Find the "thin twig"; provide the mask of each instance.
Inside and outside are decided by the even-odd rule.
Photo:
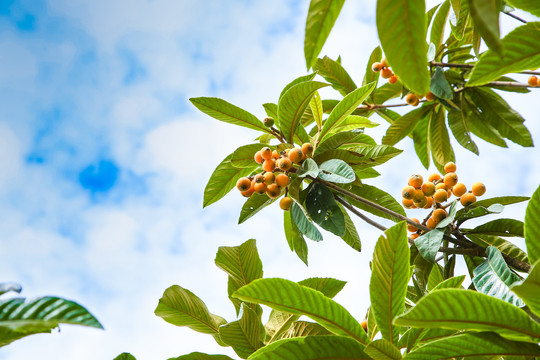
[[[451,63],[437,62],[432,61],[431,63],[430,61],[430,66],[446,67],[455,68],[466,68],[471,69],[476,65],[470,64]],[[520,71],[522,72],[518,72],[518,74],[540,75],[540,72],[536,71]]]
[[[386,227],[369,218],[363,214],[358,210],[339,196],[335,195],[334,198],[346,208],[366,222],[382,231],[386,231],[387,229]]]
[[[364,106],[357,107],[356,110],[372,110],[386,108],[399,107],[408,106],[411,104],[406,103],[403,103],[399,104],[391,104],[387,105],[379,104],[368,104]],[[419,103],[425,102],[428,100],[420,100]]]
[[[509,12],[503,11],[503,13],[521,22],[526,24],[527,22],[527,21]]]

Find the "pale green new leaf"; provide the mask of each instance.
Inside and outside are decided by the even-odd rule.
[[[233,348],[237,355],[244,359],[253,353],[258,349],[264,346],[263,342],[265,333],[264,327],[261,322],[262,311],[258,313],[250,308],[246,303],[242,303],[242,317],[238,320],[219,326],[219,335],[222,341]]]
[[[500,37],[499,24],[500,0],[468,0],[469,6],[469,10],[474,22],[475,28],[478,31],[488,47],[500,55],[502,53],[503,47]]]
[[[356,84],[354,82],[346,71],[340,64],[326,56],[322,59],[317,59],[313,67],[314,72],[315,71],[331,84],[332,87],[340,92],[344,96],[351,92],[357,88]]]
[[[257,166],[253,166],[249,168],[240,168],[233,166],[231,162],[232,154],[224,159],[216,168],[212,174],[205,188],[204,192],[203,207],[205,207],[221,199],[231,190],[236,186],[236,182],[242,177],[249,175]],[[257,165],[255,162],[253,165]]]
[[[222,99],[211,97],[199,97],[189,99],[198,109],[210,116],[218,120],[229,123],[268,133],[271,131],[256,117],[250,113]]]
[[[234,295],[241,300],[266,305],[277,310],[297,315],[304,315],[312,319],[332,332],[338,335],[349,336],[363,344],[367,344],[369,341],[365,332],[360,325],[345,308],[318,291],[285,279],[273,278],[267,279],[258,279],[238,290]]]
[[[482,332],[478,333],[467,333],[450,336],[427,343],[415,349],[406,355],[404,359],[411,360],[453,359],[466,357],[465,358],[490,355],[498,358],[502,355],[520,355],[520,357],[533,356],[540,355],[540,345],[531,343],[512,341],[506,339],[494,333],[488,332]]]
[[[373,341],[367,345],[364,351],[374,360],[399,360],[403,358],[400,351],[395,345],[388,341],[384,339],[379,339]]]
[[[252,194],[246,201],[242,207],[239,218],[238,224],[241,224],[256,214],[261,210],[272,203],[278,199],[276,198],[272,199],[265,194]]]
[[[277,104],[273,103],[264,103],[263,106],[267,115],[268,116],[273,118],[276,123],[278,119],[277,107]]]
[[[231,160],[231,164],[235,167],[240,168],[246,168],[253,169],[256,164],[254,160],[254,156],[256,152],[260,150],[264,146],[260,143],[256,143],[254,144],[250,144],[242,146],[238,148],[233,152]],[[271,146],[269,147],[273,150],[275,147]]]
[[[500,54],[490,49],[483,54],[473,69],[469,80],[465,86],[479,86],[495,80],[499,77],[508,73],[517,72],[524,70],[540,68],[540,49],[538,45],[540,42],[540,22],[530,22],[526,24],[516,28],[505,36],[502,40],[503,52]],[[537,0],[528,0],[533,2],[538,5]]]
[[[333,359],[350,360],[364,360],[371,359],[368,355],[364,353],[364,345],[350,338],[341,336],[307,336],[296,338],[281,340],[266,346],[252,355],[248,360],[329,360]]]
[[[521,280],[519,276],[512,272],[506,263],[499,250],[493,246],[489,246],[486,250],[487,255],[487,259],[473,271],[474,276],[472,279],[476,289],[480,292],[508,302],[516,306],[520,307],[524,305],[522,301],[510,291],[509,287],[514,283]]]
[[[379,38],[382,48],[393,71],[404,85],[415,93],[424,94],[429,91],[429,73],[427,65],[426,46],[426,35],[427,29],[425,11],[425,1],[421,0],[377,0],[376,21]]]
[[[502,300],[474,291],[450,289],[441,289],[430,293],[422,298],[413,308],[395,320],[395,324],[399,325],[430,328],[434,327],[461,330],[488,331],[495,332],[508,339],[517,341],[540,342],[540,325],[530,318],[526,312]]]
[[[369,96],[375,87],[375,82],[373,82],[355,90],[345,96],[334,108],[324,123],[320,133],[319,132],[318,144],[327,137],[333,129],[335,127],[339,125]]]
[[[316,91],[310,101],[310,108],[313,116],[316,122],[318,129],[321,129],[322,125],[323,109],[323,107],[320,95],[319,95],[318,91]]]
[[[405,222],[401,222],[386,230],[385,235],[380,237],[375,246],[374,254],[372,264],[372,274],[370,284],[370,298],[376,321],[383,338],[395,344],[399,338],[399,328],[392,324],[395,317],[403,313],[404,309],[407,286],[410,278],[409,267],[409,259],[410,253],[407,238],[407,230]]]
[[[380,125],[374,122],[365,117],[356,115],[349,115],[346,119],[332,129],[331,133],[339,133],[352,130],[356,130],[366,128],[372,128]]]
[[[304,53],[306,61],[306,65],[308,70],[312,67],[316,60],[340,12],[345,0],[311,0],[308,12],[306,23],[304,46]]]
[[[222,344],[218,334],[218,330],[219,326],[225,324],[226,320],[219,316],[210,313],[204,302],[190,291],[177,285],[174,285],[166,289],[155,310],[155,315],[159,316],[167,322],[177,326],[186,326],[195,331],[207,334],[211,334],[218,343]]]
[[[540,296],[537,295],[540,294],[540,260],[532,267],[527,277],[524,281],[516,283],[509,288],[522,299],[532,312],[538,316],[540,316]]]
[[[533,265],[540,257],[540,185],[533,194],[526,210],[524,231],[525,237],[525,244],[526,242],[528,257]]]
[[[329,84],[313,81],[306,81],[302,82],[299,82],[288,89],[279,100],[278,107],[278,114],[280,130],[282,131],[287,142],[292,143],[297,128],[301,121],[302,116],[312,97],[318,89],[328,86]]]
[[[387,130],[385,135],[382,139],[382,144],[390,145],[394,145],[411,133],[418,123],[422,121],[427,121],[427,116],[434,110],[434,104],[431,105],[423,106],[417,109],[411,111],[404,115],[400,118],[392,123]]]
[[[348,147],[362,145],[376,145],[376,142],[369,136],[365,134],[358,133],[350,131],[345,132],[340,132],[328,137],[318,145],[316,149],[314,150],[313,157],[316,157],[321,154],[327,151],[337,149],[341,147]]]

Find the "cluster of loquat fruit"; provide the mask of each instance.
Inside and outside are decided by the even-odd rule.
[[[540,86],[540,84],[537,77],[533,75],[529,77],[528,82],[529,86],[533,87]]]
[[[452,195],[456,196],[464,207],[473,204],[476,200],[476,196],[482,196],[486,191],[485,185],[481,182],[477,182],[473,184],[470,191],[467,191],[466,185],[458,181],[455,163],[449,162],[444,166],[445,176],[435,173],[429,175],[428,180],[424,182],[422,176],[417,174],[411,175],[408,181],[408,185],[402,189],[402,202],[405,208],[409,209],[418,208],[429,209],[434,208],[425,225],[430,228],[435,228],[438,223],[448,216],[445,209],[448,205],[443,205]],[[420,235],[416,233],[419,229],[409,224],[408,230],[414,233],[410,236],[414,239]],[[418,219],[412,218],[413,221],[420,223]]]
[[[262,165],[262,172],[252,176],[240,178],[237,182],[236,186],[243,196],[250,197],[255,193],[260,194],[264,194],[273,199],[280,196],[285,189],[285,196],[280,201],[280,207],[284,210],[289,210],[293,200],[287,196],[288,187],[290,180],[288,173],[292,171],[296,171],[295,165],[299,165],[308,157],[310,157],[314,149],[313,145],[309,143],[305,143],[300,147],[296,147],[284,150],[279,153],[269,147],[264,147],[255,153],[254,157],[254,161]]]

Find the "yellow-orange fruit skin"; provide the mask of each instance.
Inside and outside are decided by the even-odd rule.
[[[417,95],[411,93],[406,96],[405,100],[409,105],[413,105],[414,106],[418,105],[419,100]]]
[[[287,187],[289,185],[290,181],[289,177],[287,175],[283,174],[278,174],[275,178],[275,183],[281,188]]]
[[[294,163],[298,163],[301,162],[304,154],[300,148],[294,148],[290,150],[288,156],[290,160]]]
[[[281,188],[279,188],[277,184],[270,184],[272,185],[268,185],[266,191],[267,196],[271,198],[275,198],[279,196],[281,193]]]
[[[435,228],[437,224],[433,218],[431,216],[426,223],[426,226],[432,229],[434,229]]]
[[[461,183],[458,182],[457,184],[453,186],[452,190],[453,194],[457,197],[460,197],[467,192],[467,188],[466,188],[465,184]]]
[[[426,100],[431,101],[435,100],[435,96],[431,91],[427,91],[429,92],[425,95]]]
[[[265,170],[267,172],[273,172],[275,168],[275,160],[271,158],[269,159],[264,160],[263,165],[263,170]]]
[[[415,193],[416,189],[412,186],[408,185],[409,186],[405,186],[402,190],[402,197],[406,199],[412,199]]]
[[[423,207],[427,206],[427,197],[423,196],[421,200],[417,201],[413,200],[414,205],[419,208],[425,208]]]
[[[428,180],[429,181],[434,183],[439,180],[441,179],[441,175],[437,173],[433,173],[429,175]]]
[[[414,226],[410,224],[407,224],[407,228],[409,232],[415,232],[419,229]],[[419,220],[415,218],[411,218],[411,220],[419,224],[420,222]]]
[[[432,196],[434,193],[436,189],[435,190],[435,185],[431,182],[428,181],[428,182],[423,183],[421,189],[426,196]]]
[[[472,193],[467,193],[463,195],[462,195],[460,199],[460,201],[463,206],[467,206],[473,204],[475,201],[476,203],[476,196]]]
[[[408,181],[408,185],[412,186],[417,189],[420,189],[423,183],[423,179],[421,175],[415,174],[410,176]]]
[[[276,164],[280,170],[287,171],[292,168],[292,162],[288,157],[285,157],[278,159]]]
[[[445,173],[451,173],[456,172],[457,168],[456,164],[453,162],[449,162],[444,165],[444,169]]]
[[[250,189],[246,191],[242,191],[241,194],[242,195],[245,197],[251,197],[251,196],[254,192],[254,188],[250,188]]]
[[[381,63],[382,67],[388,67],[389,65],[386,59],[387,58],[383,58],[380,63]]]
[[[415,233],[411,233],[413,234],[410,234],[409,238],[413,239],[414,240],[418,238],[419,236],[419,234]]]
[[[255,175],[254,179],[255,183],[263,183],[264,181],[264,175],[260,174],[256,174],[258,175]]]
[[[394,84],[397,83],[398,79],[399,78],[395,75],[392,75],[388,80],[388,81],[390,84]]]
[[[412,199],[416,206],[419,206],[415,203],[419,203],[422,202],[425,197],[424,193],[419,189],[415,189],[415,191]]]
[[[538,86],[538,79],[535,75],[529,77],[528,82],[529,85],[534,87]]]
[[[250,179],[246,177],[243,177],[238,180],[236,185],[239,191],[241,191],[241,192],[249,190],[251,186],[251,181]]]
[[[312,154],[314,149],[313,145],[310,143],[304,143],[301,148],[301,149],[305,156],[306,155],[308,156]]]
[[[259,151],[257,151],[254,156],[255,163],[256,162],[260,164],[262,164],[264,160],[262,157],[261,152]]]
[[[383,78],[388,79],[392,77],[393,75],[393,74],[392,70],[388,68],[383,68],[380,73]]]
[[[273,172],[266,172],[264,175],[264,182],[268,185],[273,184],[275,181],[275,176]]]
[[[280,157],[280,154],[276,151],[278,150],[273,150],[272,154],[272,158],[276,160]]]
[[[382,70],[383,69],[383,65],[379,62],[376,62],[372,64],[372,71],[374,72],[378,72]]]
[[[267,186],[264,182],[260,183],[255,183],[254,187],[254,191],[259,194],[264,194],[266,192]]]
[[[414,204],[412,199],[409,199],[403,198],[402,201],[403,206],[408,209],[412,208],[412,207]]]
[[[361,321],[361,324],[360,324],[363,329],[363,330],[367,332],[368,330],[368,324],[367,319],[365,319]]]
[[[437,224],[449,215],[447,213],[444,209],[439,209],[441,208],[434,210],[431,217],[432,217]]]
[[[293,200],[289,197],[284,197],[280,200],[280,204],[279,204],[281,209],[286,211],[290,209]]]
[[[457,174],[453,172],[448,172],[444,177],[444,184],[449,188],[453,188],[453,186],[457,184],[458,180],[458,178]]]
[[[427,209],[428,209],[432,207],[434,202],[433,198],[431,197],[426,197],[427,202],[425,206],[422,208]]]
[[[442,189],[446,191],[449,190],[445,183],[443,182],[439,183],[436,186],[436,190]]]
[[[438,202],[436,203],[441,203],[445,202],[448,198],[448,194],[447,190],[441,189],[437,189],[433,196],[434,201]]]
[[[265,147],[260,150],[262,158],[265,160],[271,159],[272,157],[272,151],[269,147]]]
[[[477,182],[473,184],[471,189],[473,194],[476,196],[481,196],[486,192],[486,188],[484,184],[480,182]]]

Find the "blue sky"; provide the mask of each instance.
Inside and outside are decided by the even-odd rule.
[[[184,285],[206,301],[211,311],[233,321],[235,314],[226,297],[226,276],[212,264],[218,246],[232,246],[256,237],[267,276],[282,276],[297,280],[311,276],[333,276],[350,282],[337,299],[360,319],[368,306],[366,275],[377,231],[358,223],[364,250],[358,255],[327,234],[323,243],[310,245],[310,268],[306,268],[288,249],[281,230],[281,211],[271,207],[241,226],[235,225],[243,199],[233,194],[203,210],[201,192],[214,167],[237,146],[251,142],[255,133],[212,120],[191,107],[188,97],[219,96],[263,118],[262,103],[274,101],[286,82],[304,73],[303,34],[308,1],[206,1],[132,0],[77,2],[62,0],[0,1],[0,221],[1,280],[21,283],[25,297],[53,294],[75,300],[87,307],[105,325],[106,331],[64,326],[61,333],[29,337],[0,350],[0,359],[42,358],[107,359],[129,350],[140,359],[161,359],[194,351],[227,352],[206,336],[169,325],[152,313],[165,288],[173,284]],[[509,144],[510,149],[499,150],[478,140],[482,158],[458,149],[458,164],[466,181],[484,180],[492,196],[507,194],[530,195],[539,183],[540,166],[537,149],[525,149]],[[374,6],[348,1],[323,53],[334,58],[342,54],[343,64],[359,83],[370,51],[378,44],[373,24]],[[526,119],[535,140],[540,139],[539,117],[533,104],[538,91],[527,95],[507,97]],[[374,183],[397,196],[408,174],[391,162],[379,170],[385,175]],[[411,143],[404,141],[398,145],[405,150],[402,160],[411,163],[411,172],[425,172],[414,156]],[[278,223],[276,234],[262,231],[265,221]],[[524,207],[517,207],[506,216],[522,217]],[[373,136],[380,140],[385,126],[373,129]]]

